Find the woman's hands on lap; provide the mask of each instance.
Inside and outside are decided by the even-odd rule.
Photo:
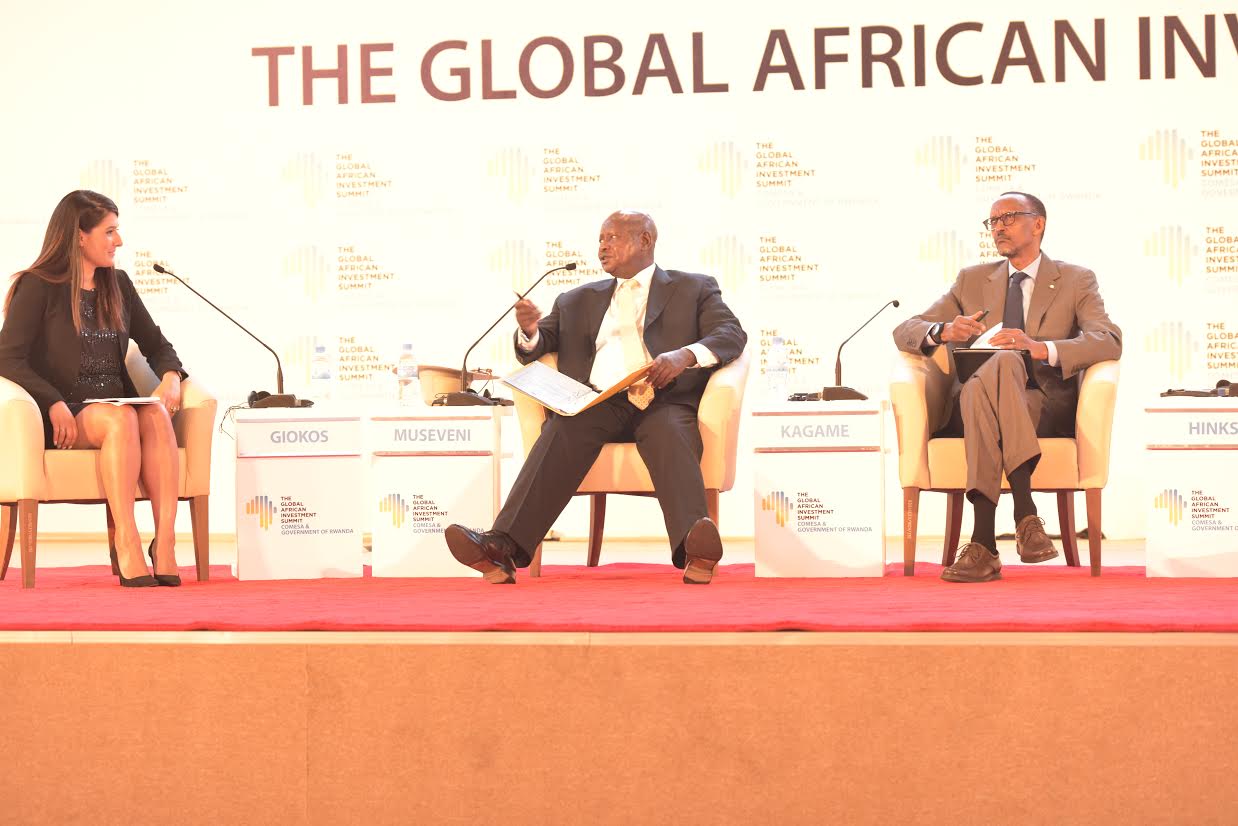
[[[64,401],[58,401],[49,408],[49,416],[52,428],[53,444],[58,449],[70,449],[77,440],[77,423],[75,418]]]
[[[170,416],[174,416],[181,409],[182,401],[181,383],[179,374],[172,372],[164,373],[163,379],[152,394],[160,399],[162,404]]]

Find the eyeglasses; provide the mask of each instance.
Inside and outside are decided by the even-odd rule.
[[[998,216],[989,218],[982,221],[982,225],[988,230],[993,230],[999,222],[1004,226],[1010,226],[1013,222],[1016,216],[1023,215],[1029,215],[1034,216],[1039,214],[1027,211],[1013,211],[1004,213]]]

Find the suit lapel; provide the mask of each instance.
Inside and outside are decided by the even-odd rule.
[[[1034,337],[1039,333],[1040,326],[1049,308],[1061,288],[1057,282],[1061,279],[1061,274],[1056,265],[1049,257],[1043,254],[1037,276],[1025,323],[1026,331],[1029,336]]]
[[[665,271],[661,267],[656,267],[651,280],[644,321],[644,333],[647,341],[648,332],[667,305],[676,287]]]
[[[984,285],[982,309],[989,309],[989,315],[985,320],[986,329],[991,327],[1000,322],[1003,316],[1008,277],[1008,264],[1005,260],[996,265]]]

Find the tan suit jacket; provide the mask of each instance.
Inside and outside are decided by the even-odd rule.
[[[1093,271],[1043,256],[1025,322],[1026,333],[1035,340],[1055,342],[1059,361],[1055,368],[1043,362],[1034,364],[1036,378],[1044,394],[1041,417],[1051,429],[1064,433],[1072,433],[1078,390],[1076,375],[1096,362],[1118,359],[1121,353],[1121,330],[1108,317]],[[957,315],[969,315],[987,309],[989,326],[1003,317],[1009,270],[1007,261],[1002,261],[963,268],[950,289],[926,311],[909,319],[896,327],[894,337],[898,349],[912,353],[931,354],[935,347],[923,347],[928,330],[933,323],[952,321]]]

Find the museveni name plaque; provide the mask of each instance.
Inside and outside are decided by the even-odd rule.
[[[470,577],[478,574],[455,561],[448,550],[442,532],[451,523],[488,527],[494,521],[499,505],[499,422],[502,408],[460,408],[440,407],[413,414],[371,416],[368,432],[371,455],[370,511],[372,530],[372,574],[377,577]]]

